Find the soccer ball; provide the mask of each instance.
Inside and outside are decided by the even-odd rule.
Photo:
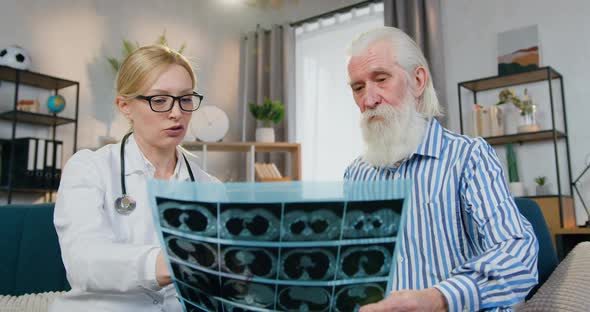
[[[14,68],[24,70],[28,70],[31,64],[31,60],[29,56],[25,50],[18,46],[11,46],[0,50],[0,65],[8,66]]]

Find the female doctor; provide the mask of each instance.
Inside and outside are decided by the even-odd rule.
[[[182,55],[166,47],[154,45],[138,49],[126,58],[120,67],[116,83],[117,92],[116,105],[132,125],[132,132],[124,137],[122,142],[105,146],[94,152],[85,149],[74,154],[64,168],[55,207],[54,222],[59,238],[63,260],[72,290],[54,301],[49,311],[182,311],[161,250],[153,221],[145,183],[148,178],[203,182],[219,182],[200,169],[195,157],[179,146],[185,135],[193,111],[197,110],[203,97],[194,91],[196,80],[190,64]]]

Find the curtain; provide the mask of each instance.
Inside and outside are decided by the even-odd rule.
[[[446,90],[443,47],[442,27],[441,18],[442,13],[440,0],[384,0],[384,12],[385,26],[392,26],[401,29],[414,39],[423,52],[430,66],[431,73],[434,86],[437,92],[438,98],[444,112],[447,112]],[[442,117],[438,120],[444,125],[446,125],[447,117]]]
[[[290,44],[292,30],[290,26],[274,24],[268,30],[258,26],[256,30],[248,33],[242,40],[241,47],[240,112],[242,130],[241,141],[255,141],[255,132],[257,123],[249,111],[249,103],[261,104],[265,98],[282,101],[285,105],[286,115],[283,121],[274,126],[275,132],[275,138],[277,142],[287,141],[287,121],[289,114],[289,107],[288,92],[286,88],[289,84],[288,65],[286,61]],[[283,153],[257,153],[255,161],[266,162],[272,162],[276,164],[284,175],[290,175],[288,161]],[[242,176],[245,177],[245,169]]]
[[[303,24],[295,29],[295,87],[296,93],[294,112],[295,141],[302,143],[302,179],[310,181],[334,181],[341,180],[346,167],[364,150],[359,120],[360,112],[354,101],[348,82],[346,47],[357,34],[383,25],[383,5],[379,3],[357,8]]]
[[[256,121],[249,112],[248,103],[254,103],[261,104],[265,97],[275,100],[279,100],[284,102],[283,73],[284,60],[283,55],[283,30],[281,25],[273,25],[269,31],[258,26],[257,31],[248,33],[242,41],[243,48],[242,67],[242,77],[241,81],[242,85],[241,103],[242,131],[242,141],[254,141],[256,125]],[[280,123],[275,126],[276,141],[284,141],[284,124]]]

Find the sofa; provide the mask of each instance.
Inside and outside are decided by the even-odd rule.
[[[39,205],[16,205],[0,206],[0,249],[0,286],[0,312],[25,311],[44,312],[51,301],[57,296],[70,289],[61,257],[59,244],[53,223],[53,204],[41,204]],[[532,224],[539,241],[540,248],[538,268],[540,285],[533,290],[526,302],[517,306],[516,311],[590,311],[590,242],[581,243],[558,265],[556,256],[547,226],[538,205],[533,200],[517,198],[516,203],[520,211]]]
[[[70,289],[61,257],[57,235],[53,223],[53,204],[34,204],[30,205],[10,205],[0,206],[0,251],[0,307],[0,311],[45,311],[48,303],[57,295]]]

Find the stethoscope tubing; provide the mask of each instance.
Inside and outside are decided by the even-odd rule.
[[[127,194],[125,176],[125,145],[129,137],[133,132],[128,132],[123,138],[121,142],[120,153],[120,161],[121,165],[120,178],[122,194],[120,197],[115,200],[115,205],[118,212],[125,209],[120,209],[116,206],[121,202],[122,199],[127,197],[127,199],[133,201],[133,199]],[[181,153],[185,162],[191,181],[195,183],[195,179],[193,174],[192,169],[184,153]]]

